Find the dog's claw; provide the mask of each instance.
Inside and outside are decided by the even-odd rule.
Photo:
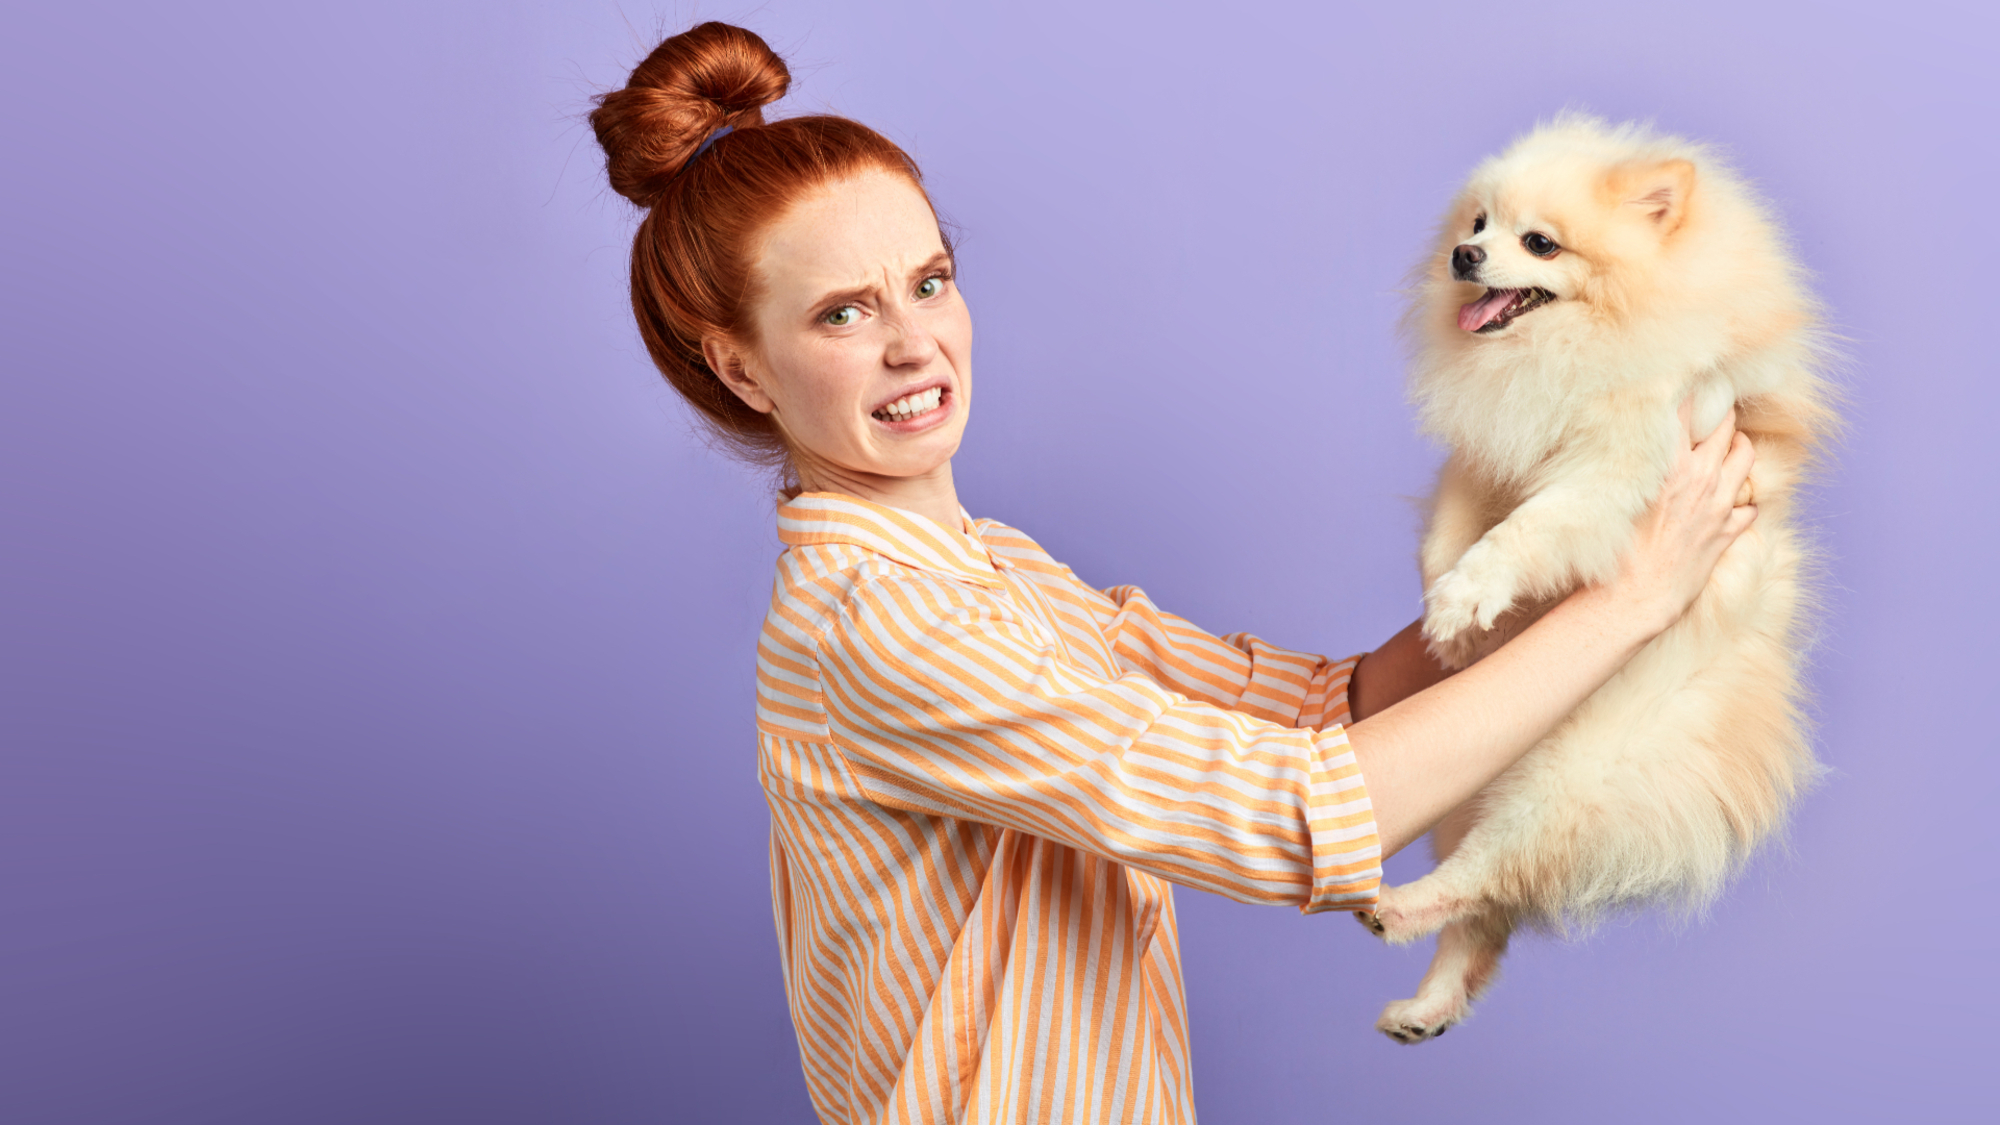
[[[1421,1000],[1414,998],[1388,1004],[1374,1026],[1395,1041],[1405,1044],[1417,1044],[1440,1036],[1467,1015],[1464,1002],[1440,1003],[1435,999]]]
[[[1361,925],[1372,933],[1379,937],[1386,936],[1386,929],[1375,914],[1371,912],[1354,912],[1354,916]]]
[[[1418,1024],[1405,1024],[1397,1026],[1380,1028],[1384,1033],[1399,1043],[1406,1045],[1413,1045],[1440,1037],[1452,1026],[1449,1022],[1434,1027]]]

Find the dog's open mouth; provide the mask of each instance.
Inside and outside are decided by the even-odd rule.
[[[1481,298],[1463,305],[1458,316],[1459,327],[1467,332],[1486,333],[1500,329],[1525,313],[1555,300],[1555,295],[1546,289],[1531,287],[1511,289],[1488,289]]]

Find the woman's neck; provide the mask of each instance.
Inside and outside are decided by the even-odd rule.
[[[961,507],[957,498],[949,459],[935,469],[914,477],[891,477],[847,471],[834,466],[801,463],[796,467],[803,491],[838,493],[924,516],[954,531],[961,529]]]

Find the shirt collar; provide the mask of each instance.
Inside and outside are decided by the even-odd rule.
[[[978,537],[974,523],[961,506],[960,511],[961,529],[952,529],[922,515],[837,493],[809,492],[779,506],[778,512],[779,539],[789,546],[835,543],[854,544],[916,568],[935,571],[990,587],[1004,587],[991,553]]]

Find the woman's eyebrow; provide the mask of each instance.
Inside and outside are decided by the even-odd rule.
[[[864,284],[829,292],[813,302],[811,307],[820,309],[857,301],[874,293],[878,287],[872,284]],[[914,269],[910,275],[913,280],[929,275],[942,268],[946,268],[955,264],[952,255],[947,251],[940,251]]]
[[[813,308],[823,308],[856,302],[874,293],[877,287],[871,284],[865,284],[827,293],[812,303]]]

